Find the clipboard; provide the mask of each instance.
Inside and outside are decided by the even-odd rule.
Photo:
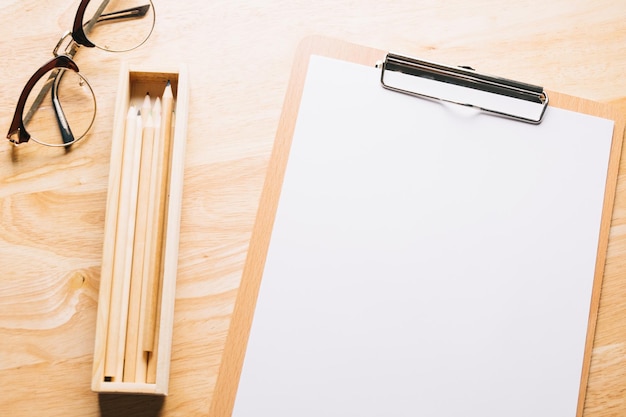
[[[240,378],[248,378],[245,374],[245,360],[251,328],[255,330],[253,326],[255,311],[272,237],[272,231],[276,226],[282,187],[297,123],[311,56],[317,56],[365,66],[371,68],[381,64],[389,56],[387,52],[325,38],[313,37],[303,41],[296,56],[262,195],[239,291],[233,314],[209,415],[243,417],[248,414],[232,413],[237,400],[237,391]],[[540,105],[547,105],[549,95],[549,108],[553,107],[612,120],[614,124],[608,157],[600,214],[597,243],[591,283],[586,330],[583,343],[584,347],[579,372],[576,376],[577,398],[570,406],[578,417],[582,416],[588,377],[608,241],[625,122],[609,106],[557,93],[538,90]],[[256,385],[261,396],[271,390],[271,384],[257,374],[255,379],[246,383]],[[362,397],[366,403],[380,392],[381,386],[376,386]],[[459,401],[459,392],[451,392],[449,402]],[[437,414],[432,411],[426,415],[437,417],[450,417],[449,413]],[[318,401],[315,392],[309,392],[309,402]],[[381,397],[379,402],[390,403],[393,399]],[[383,407],[386,415],[400,415],[396,412],[389,414],[389,409]],[[361,415],[356,411],[340,414],[343,415]],[[337,405],[330,403],[325,405],[331,411]],[[485,407],[489,407],[488,393],[484,400]],[[405,415],[417,415],[414,408]],[[528,402],[541,401],[535,398],[526,398]],[[283,392],[277,396],[283,398],[290,394]],[[533,121],[527,121],[511,121],[511,123],[524,123]],[[332,381],[333,375],[328,373],[328,382]],[[440,386],[438,390],[447,390],[448,386]],[[411,100],[423,100],[411,96]],[[303,357],[302,362],[312,358]],[[282,340],[273,340],[278,345]],[[539,116],[545,117],[543,110]],[[544,415],[557,415],[548,412]],[[335,415],[330,412],[324,415]],[[301,413],[291,415],[306,415]]]

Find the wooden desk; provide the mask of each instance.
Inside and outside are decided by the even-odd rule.
[[[297,44],[306,35],[321,34],[385,50],[390,49],[436,61],[470,65],[482,71],[542,85],[549,89],[600,101],[616,101],[626,113],[626,5],[610,0],[589,2],[553,1],[460,1],[436,2],[424,1],[278,1],[222,2],[155,0],[157,24],[151,40],[139,49],[122,55],[82,49],[75,60],[94,88],[98,101],[98,114],[89,139],[67,153],[30,143],[18,148],[0,144],[0,416],[103,416],[207,415],[266,169]],[[165,59],[188,62],[190,73],[190,108],[170,389],[168,398],[93,394],[90,385],[114,102],[120,59],[157,64]],[[585,416],[626,416],[626,260],[626,162],[621,167],[589,384]],[[0,7],[0,35],[4,64],[0,69],[0,126],[7,129],[18,96],[28,76],[47,59],[61,34],[71,26],[78,1],[5,0]]]

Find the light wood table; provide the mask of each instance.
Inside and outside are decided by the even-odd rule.
[[[603,102],[614,102],[626,111],[626,3],[620,1],[520,0],[433,1],[421,0],[243,1],[154,0],[158,21],[150,41],[133,52],[115,54],[81,48],[76,57],[80,70],[93,86],[98,102],[98,113],[90,137],[67,153],[30,143],[17,148],[0,142],[0,416],[192,416],[208,414],[225,340],[292,63],[298,43],[307,35],[320,34],[385,50],[392,50],[450,64],[469,65],[479,70],[540,85],[548,89]],[[90,391],[92,361],[113,114],[120,60],[155,64],[170,61],[187,62],[190,73],[190,109],[169,397],[98,395]],[[621,166],[584,416],[626,416],[626,162]],[[4,0],[0,6],[0,35],[3,64],[0,68],[0,126],[7,130],[20,92],[29,75],[48,58],[60,35],[71,26],[78,1]]]

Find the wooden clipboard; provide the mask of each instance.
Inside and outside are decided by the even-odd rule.
[[[387,52],[326,38],[312,37],[304,40],[297,52],[271,157],[247,258],[218,377],[209,414],[214,417],[228,416],[232,414],[260,285],[280,194],[305,82],[309,60],[312,55],[319,55],[373,67],[384,58]],[[589,371],[605,263],[619,166],[624,128],[624,121],[610,106],[550,91],[550,105],[561,108],[613,120],[615,123],[607,176],[591,303],[577,409],[577,416],[582,417]]]

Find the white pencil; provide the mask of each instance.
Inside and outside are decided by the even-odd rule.
[[[131,105],[127,115],[121,165],[119,200],[117,211],[117,222],[112,271],[112,284],[109,319],[107,331],[107,350],[105,356],[105,379],[112,381],[122,381],[121,363],[123,363],[123,353],[120,359],[118,349],[120,334],[124,284],[124,269],[126,254],[124,243],[127,235],[128,221],[128,208],[132,175],[132,166],[134,158],[134,148],[136,124],[136,108]]]
[[[161,101],[161,124],[159,142],[159,154],[157,170],[158,170],[157,196],[155,200],[159,204],[155,207],[154,228],[157,234],[153,241],[152,255],[155,257],[151,263],[153,269],[150,273],[149,295],[147,299],[146,312],[146,326],[143,341],[144,350],[151,352],[148,358],[148,364],[147,383],[154,383],[156,379],[156,368],[158,356],[158,318],[159,310],[157,306],[158,302],[162,278],[162,264],[164,243],[166,238],[165,222],[167,207],[168,181],[170,168],[169,164],[171,155],[171,124],[174,98],[171,84],[168,80]]]
[[[149,268],[145,258],[146,248],[150,246],[147,238],[149,229],[147,220],[149,211],[149,196],[152,179],[151,174],[154,138],[154,128],[151,114],[148,112],[142,135],[142,143],[140,153],[137,199],[135,217],[135,229],[133,247],[133,256],[131,270],[129,304],[126,338],[124,373],[123,381],[128,382],[145,382],[146,364],[137,353],[140,349],[139,338],[142,333],[141,318],[143,285],[144,277]]]

